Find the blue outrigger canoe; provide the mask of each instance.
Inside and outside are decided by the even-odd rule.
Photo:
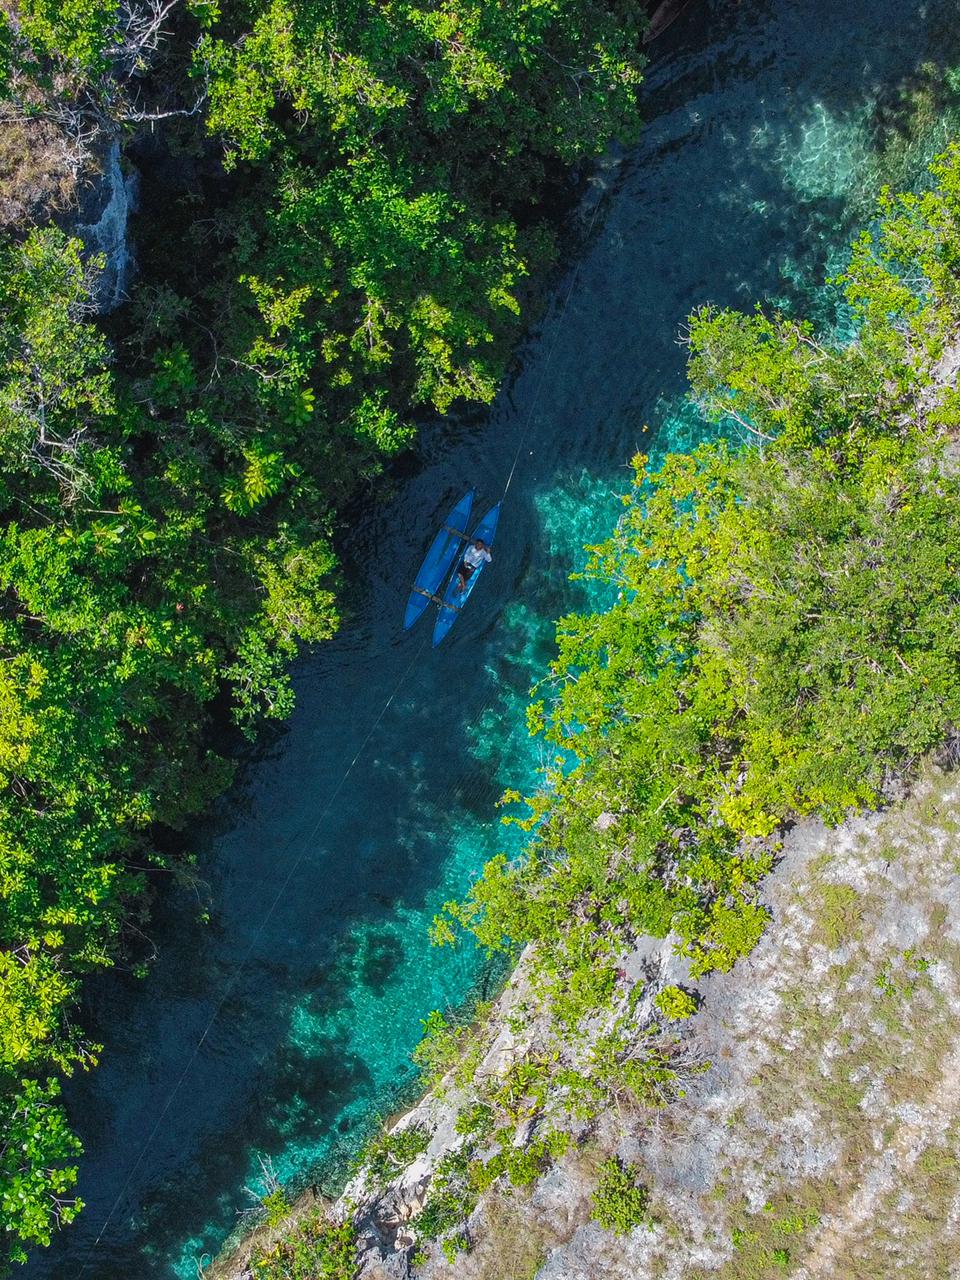
[[[480,577],[486,564],[481,564],[470,577],[463,592],[459,592],[457,574],[452,576],[443,595],[433,634],[433,647],[438,646],[458,617],[459,613]],[[470,543],[481,538],[489,548],[494,541],[501,505],[498,503],[485,514],[470,536]]]
[[[471,513],[474,491],[470,490],[459,501],[450,512],[434,539],[421,565],[408,599],[404,621],[404,630],[413,626],[431,601],[437,599],[436,594],[466,541],[466,527]]]

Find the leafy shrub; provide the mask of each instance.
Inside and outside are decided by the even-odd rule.
[[[601,1090],[601,1096],[610,1096],[637,1107],[659,1109],[683,1094],[674,1052],[679,1042],[668,1037],[649,1038],[633,1027],[620,1025],[608,1034],[597,1038],[590,1050],[587,1072],[590,1078]]]
[[[357,1236],[351,1221],[339,1224],[330,1223],[319,1209],[299,1223],[291,1235],[265,1252],[256,1253],[250,1261],[255,1280],[355,1280],[358,1264]]]
[[[0,1126],[4,1140],[0,1148],[0,1209],[9,1236],[5,1246],[10,1262],[22,1263],[28,1258],[23,1244],[49,1244],[55,1230],[73,1220],[83,1203],[68,1196],[77,1179],[75,1160],[81,1153],[80,1143],[68,1127],[64,1113],[57,1103],[61,1088],[55,1079],[44,1083],[22,1078],[15,1092],[0,1100]]]
[[[653,1001],[657,1009],[667,1018],[671,1020],[686,1020],[695,1014],[697,1009],[697,1001],[695,997],[680,987],[673,985],[662,988]]]
[[[286,1195],[282,1187],[276,1187],[262,1198],[261,1203],[266,1213],[266,1220],[269,1226],[273,1227],[279,1225],[289,1212],[290,1206]]]
[[[627,1234],[638,1226],[650,1224],[649,1201],[649,1191],[637,1182],[638,1169],[633,1164],[624,1165],[614,1157],[603,1162],[601,1167],[598,1185],[593,1195],[593,1216],[600,1226],[619,1235]]]
[[[495,1114],[493,1108],[485,1103],[478,1102],[462,1112],[457,1117],[455,1124],[455,1132],[459,1135],[467,1136],[477,1140],[482,1140],[490,1136],[495,1126]]]
[[[484,1047],[483,1028],[478,1024],[485,1018],[489,1005],[478,1005],[474,1012],[475,1023],[451,1022],[439,1011],[433,1010],[422,1023],[424,1035],[412,1054],[414,1063],[421,1069],[427,1084],[436,1086],[449,1071],[453,1070],[455,1083],[462,1087],[470,1082],[482,1058]]]
[[[552,1161],[563,1155],[569,1146],[569,1135],[561,1131],[553,1130],[520,1146],[512,1145],[512,1131],[506,1129],[500,1131],[497,1136],[501,1142],[500,1150],[485,1163],[478,1160],[471,1165],[471,1183],[480,1191],[486,1191],[498,1177],[505,1173],[512,1186],[520,1188],[532,1185]]]
[[[469,1150],[462,1149],[447,1153],[437,1162],[431,1182],[425,1207],[417,1219],[418,1230],[424,1239],[435,1239],[463,1223],[475,1207],[477,1200],[477,1189],[470,1179],[471,1161]]]
[[[430,1132],[423,1125],[409,1125],[404,1128],[376,1135],[357,1156],[356,1165],[366,1167],[368,1179],[376,1183],[387,1182],[408,1165],[427,1148],[430,1140]]]
[[[469,1247],[469,1243],[465,1234],[461,1233],[455,1235],[449,1236],[441,1241],[441,1249],[446,1260],[450,1265],[454,1264],[459,1253],[466,1251]]]

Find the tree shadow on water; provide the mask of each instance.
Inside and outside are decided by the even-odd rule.
[[[216,1254],[223,1240],[223,1224],[235,1217],[238,1228],[251,1223],[256,1210],[255,1194],[264,1193],[259,1159],[272,1168],[282,1168],[290,1149],[310,1149],[326,1144],[334,1161],[354,1129],[362,1125],[361,1111],[354,1116],[341,1115],[343,1096],[371,1097],[374,1085],[368,1068],[349,1048],[346,1038],[330,1036],[323,1042],[314,1042],[308,1051],[288,1043],[263,1063],[246,1106],[234,1121],[244,1141],[224,1143],[219,1134],[207,1136],[199,1145],[192,1161],[154,1191],[134,1227],[123,1258],[114,1251],[109,1272],[102,1273],[98,1280],[119,1280],[120,1275],[139,1275],[145,1280],[169,1278],[187,1240],[196,1256]],[[210,1206],[219,1205],[218,1222],[211,1228]]]

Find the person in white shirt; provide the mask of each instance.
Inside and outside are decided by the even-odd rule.
[[[492,560],[492,555],[482,539],[477,539],[466,551],[457,573],[458,581],[458,594],[463,594],[466,588],[467,582],[476,570],[483,564]]]

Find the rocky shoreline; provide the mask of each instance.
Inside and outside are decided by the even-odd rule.
[[[909,984],[921,1022],[936,1004],[944,1017],[927,1072],[942,1068],[953,1024],[960,1028],[960,782],[933,768],[903,803],[831,829],[814,820],[798,823],[785,837],[780,861],[762,889],[774,919],[754,953],[729,972],[690,982],[687,961],[674,956],[672,939],[646,940],[625,960],[624,1000],[639,990],[648,1023],[656,991],[680,981],[702,999],[699,1010],[682,1028],[685,1057],[691,1067],[681,1096],[663,1108],[610,1110],[589,1124],[570,1120],[571,1147],[520,1192],[497,1182],[482,1194],[463,1227],[469,1246],[452,1260],[416,1226],[441,1160],[462,1145],[457,1119],[482,1095],[483,1085],[549,1042],[549,1025],[540,1013],[520,1023],[510,1015],[529,1005],[528,957],[523,957],[485,1024],[486,1049],[469,1084],[457,1083],[453,1070],[389,1130],[421,1129],[430,1135],[424,1151],[385,1182],[361,1168],[327,1210],[333,1221],[354,1220],[363,1280],[516,1280],[591,1280],[648,1274],[687,1280],[705,1270],[723,1277],[738,1252],[738,1216],[771,1213],[763,1206],[807,1202],[812,1185],[825,1201],[796,1232],[815,1260],[797,1275],[826,1278],[842,1251],[864,1241],[823,1191],[869,1171],[844,1165],[850,1138],[837,1132],[838,1108],[831,1093],[823,1099],[819,1079],[843,1073],[854,1048],[859,1054],[853,1071],[873,1105],[845,1107],[843,1124],[868,1131],[881,1160],[894,1138],[881,1133],[891,1117],[913,1125],[914,1143],[936,1146],[960,1112],[960,1103],[940,1102],[948,1117],[916,1116],[923,1099],[899,1098],[903,1063],[871,1059],[875,1020],[889,994],[883,985]],[[591,1219],[598,1166],[610,1155],[642,1169],[651,1191],[651,1223],[616,1236]],[[206,1280],[254,1280],[253,1257],[291,1234],[319,1201],[310,1191],[299,1198],[283,1224],[260,1229],[202,1273]],[[833,1026],[833,1036],[822,1035],[796,1012],[807,996]],[[536,1137],[539,1115],[518,1124],[513,1141],[521,1149]],[[904,1037],[921,1034],[900,1012]]]

